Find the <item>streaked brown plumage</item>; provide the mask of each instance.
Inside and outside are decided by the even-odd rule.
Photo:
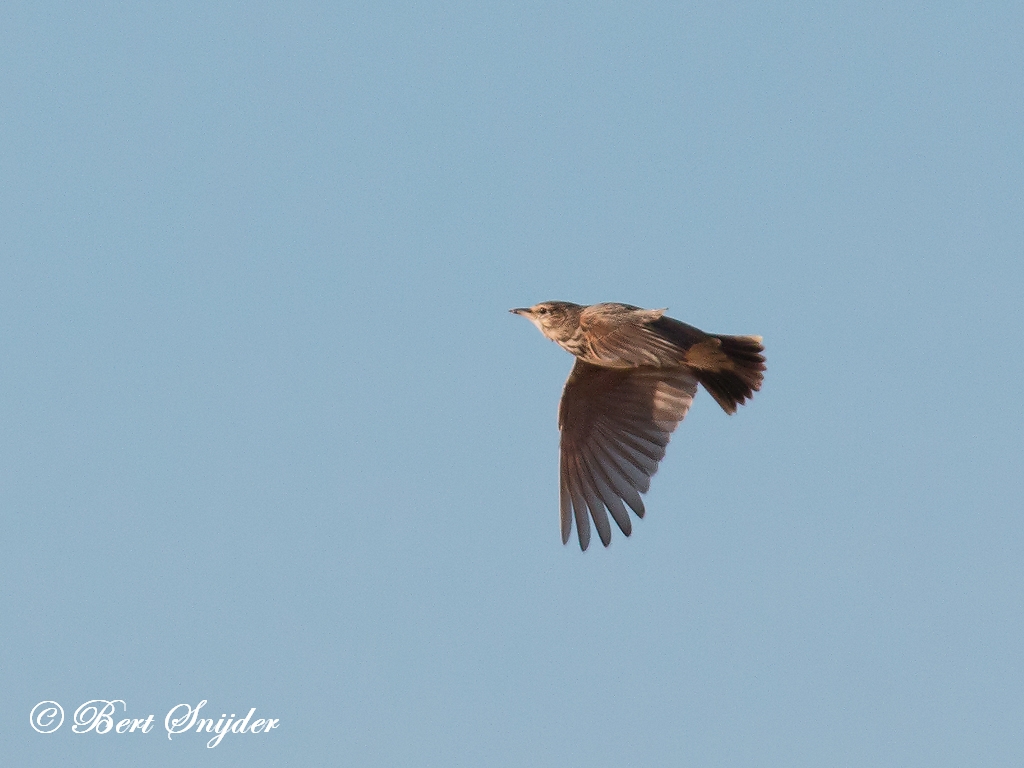
[[[632,532],[627,506],[641,519],[646,511],[639,494],[646,493],[674,429],[684,418],[701,383],[729,415],[760,389],[766,367],[761,337],[713,335],[664,315],[665,310],[646,310],[631,305],[611,303],[583,306],[566,302],[544,302],[531,307],[509,310],[528,319],[546,336],[577,357],[564,389],[559,408],[560,450],[560,501],[562,541],[567,544],[574,517],[581,549],[588,549],[591,517],[604,546],[612,540],[608,512],[627,537]]]

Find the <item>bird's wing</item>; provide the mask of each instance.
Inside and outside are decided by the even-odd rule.
[[[590,537],[589,511],[604,545],[608,546],[611,535],[606,508],[625,535],[631,535],[631,522],[623,501],[641,518],[645,514],[640,494],[647,491],[673,431],[687,413],[697,389],[697,380],[688,369],[681,367],[669,369],[650,367],[615,369],[596,366],[577,359],[564,388],[559,408],[560,448],[560,500],[562,541],[566,544],[575,518],[580,545],[586,551]]]
[[[646,310],[626,305],[595,305],[585,309],[580,317],[580,326],[587,341],[587,360],[612,367],[655,366],[675,366],[684,361],[686,350],[692,345],[706,338],[706,334],[695,328],[663,316],[665,310]],[[670,323],[672,333],[666,333]]]

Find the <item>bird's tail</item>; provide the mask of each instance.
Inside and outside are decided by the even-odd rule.
[[[732,414],[756,391],[760,390],[766,368],[761,336],[733,336],[709,334],[708,338],[687,350],[686,361],[694,367],[699,381],[727,413]]]

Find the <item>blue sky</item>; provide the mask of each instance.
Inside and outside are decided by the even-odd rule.
[[[651,3],[157,4],[12,2],[3,8],[0,92],[0,501],[5,529],[0,545],[0,750],[19,766],[80,765],[750,766],[1018,764],[1024,757],[1024,413],[1019,405],[1024,265],[1024,12],[1018,3],[699,4]],[[556,406],[571,358],[506,309],[550,299],[652,306],[712,332],[763,335],[769,364],[763,391],[731,418],[703,392],[674,437],[632,537],[583,553],[558,539]],[[230,737],[213,750],[195,733],[166,738],[162,717],[176,704],[206,700],[209,710],[281,719],[273,733]],[[71,734],[72,711],[90,699],[124,699],[128,717],[156,716],[151,734]],[[59,701],[70,720],[50,736],[32,731],[28,712],[41,700]]]

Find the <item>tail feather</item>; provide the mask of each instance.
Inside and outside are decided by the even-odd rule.
[[[699,381],[728,414],[735,413],[738,407],[760,389],[766,368],[761,336],[733,336],[708,334],[697,328],[665,316],[648,323],[661,337],[677,346],[683,353],[681,361],[692,368]]]
[[[761,336],[739,336],[711,335],[709,341],[696,345],[700,347],[712,343],[717,349],[704,351],[696,356],[705,364],[695,366],[698,380],[726,412],[731,414],[756,392],[760,390],[766,368]]]

